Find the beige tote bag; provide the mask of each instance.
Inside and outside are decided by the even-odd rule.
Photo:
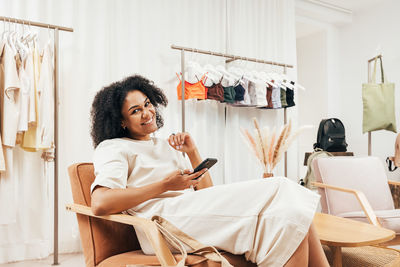
[[[385,130],[396,132],[395,103],[395,98],[394,83],[388,83],[384,78],[384,73],[382,61],[382,57],[379,57],[381,68],[381,84],[376,84],[376,68],[378,57],[375,57],[374,66],[371,82],[362,85],[363,114],[363,133],[372,131]]]

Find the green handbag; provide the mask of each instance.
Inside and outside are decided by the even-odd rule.
[[[363,133],[372,131],[385,130],[396,132],[395,103],[395,98],[394,83],[385,82],[382,60],[380,56],[381,74],[381,84],[376,84],[376,67],[378,58],[375,58],[372,79],[369,83],[362,85],[363,114]]]

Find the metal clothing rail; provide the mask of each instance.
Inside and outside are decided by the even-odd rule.
[[[228,63],[235,60],[241,60],[254,62],[258,63],[269,64],[271,65],[284,67],[293,68],[293,65],[264,60],[261,60],[256,58],[252,58],[234,55],[230,54],[226,54],[218,52],[207,51],[194,48],[183,47],[174,45],[171,45],[171,48],[174,49],[196,53],[205,54],[215,56],[223,57],[226,58],[230,58],[225,62]]]
[[[382,58],[382,55],[380,54],[368,60],[368,82],[370,82],[371,76],[370,69],[370,65],[375,59]],[[370,130],[368,133],[368,156],[371,156],[372,154],[372,135]]]
[[[59,265],[58,260],[58,101],[59,103],[58,95],[58,91],[59,87],[58,83],[59,79],[58,65],[59,47],[59,31],[73,32],[73,29],[61,26],[26,20],[13,18],[10,17],[0,16],[0,20],[5,22],[21,24],[29,26],[33,26],[50,29],[54,29],[54,99],[54,127],[55,131],[54,136],[54,150],[55,155],[54,162],[54,242],[53,261],[53,265]]]
[[[235,60],[241,60],[254,62],[259,63],[266,64],[283,67],[284,69],[284,74],[286,74],[288,68],[293,68],[293,65],[264,60],[261,60],[256,58],[252,58],[217,52],[215,52],[179,46],[175,45],[171,45],[171,49],[180,50],[181,52],[181,72],[182,76],[181,81],[181,92],[182,98],[181,107],[182,113],[181,111],[182,119],[182,132],[186,131],[185,130],[185,97],[184,91],[185,93],[185,51],[209,55],[222,57],[227,58],[226,63],[231,62]],[[284,174],[287,178],[287,151],[284,154]],[[284,124],[288,123],[287,122],[287,111],[284,107]]]

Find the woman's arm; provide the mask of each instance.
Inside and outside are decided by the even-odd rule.
[[[208,171],[204,173],[200,179],[199,177],[199,183],[195,186],[196,190],[198,190],[213,186],[212,180],[210,175]],[[188,156],[190,160],[192,167],[195,168],[202,162],[202,159],[197,149],[197,148],[191,152],[187,153]]]
[[[99,216],[104,215],[119,213],[128,209],[134,207],[167,191],[173,191],[186,189],[192,186],[196,186],[200,181],[192,179],[205,172],[202,171],[191,174],[191,170],[185,170],[182,174],[180,170],[177,170],[163,180],[141,187],[118,189],[111,189],[106,187],[98,186],[95,188],[91,196],[91,208],[94,214]]]
[[[175,149],[179,151],[187,153],[191,163],[193,169],[197,167],[202,161],[202,159],[194,142],[192,138],[189,133],[178,133],[170,136],[168,140],[170,145]],[[213,185],[211,177],[208,171],[198,180],[200,181],[196,187],[196,191],[197,190],[209,187]]]

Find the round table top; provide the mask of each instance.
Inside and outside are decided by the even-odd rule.
[[[322,244],[330,246],[351,247],[374,245],[388,241],[394,238],[396,234],[394,231],[366,223],[322,213],[316,213],[313,221]]]

